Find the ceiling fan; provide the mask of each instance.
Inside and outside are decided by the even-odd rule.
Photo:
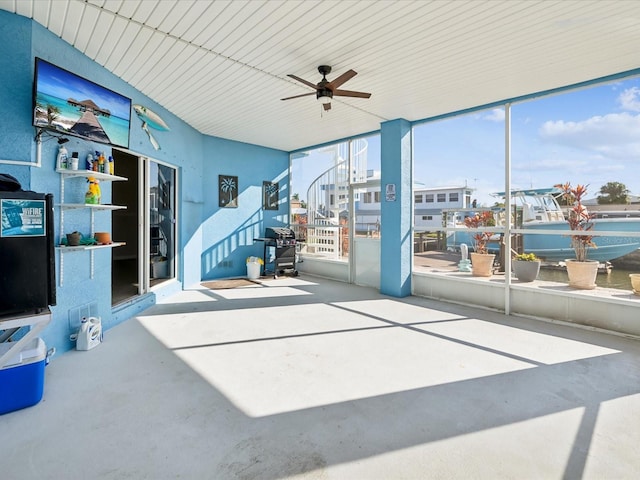
[[[321,65],[318,68],[319,73],[323,75],[322,80],[317,84],[312,83],[294,75],[290,74],[288,76],[316,90],[315,92],[284,98],[280,100],[287,100],[316,94],[318,101],[322,102],[324,110],[327,111],[331,109],[331,99],[335,96],[339,96],[363,98],[370,98],[371,94],[369,93],[346,90],[339,89],[340,86],[352,78],[358,73],[353,70],[349,70],[330,82],[326,79],[326,75],[330,73],[332,69],[331,66]]]

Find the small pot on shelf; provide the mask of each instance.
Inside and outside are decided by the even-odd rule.
[[[67,241],[67,245],[70,246],[78,246],[80,245],[81,235],[79,232],[76,231],[71,233],[66,234]]]
[[[111,242],[111,240],[109,232],[96,232],[94,236],[95,240],[100,244],[104,245],[112,243]]]

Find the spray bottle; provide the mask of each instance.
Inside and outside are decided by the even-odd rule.
[[[56,169],[58,170],[62,170],[67,168],[68,160],[68,153],[64,145],[60,143],[59,147],[56,164]]]

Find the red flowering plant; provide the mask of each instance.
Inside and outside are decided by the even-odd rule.
[[[562,196],[567,205],[572,205],[568,213],[567,221],[571,230],[576,231],[588,232],[594,227],[593,216],[582,203],[582,199],[587,191],[587,185],[578,185],[572,188],[570,183],[557,185],[562,191]],[[577,261],[582,262],[587,261],[588,248],[597,248],[592,235],[584,234],[575,234],[571,236],[571,245],[575,252]]]
[[[476,229],[496,225],[495,220],[491,211],[484,211],[477,213],[473,216],[465,217],[464,221],[465,227]],[[488,252],[487,245],[494,232],[485,231],[473,233],[472,237],[474,244],[474,250],[476,253],[487,254]]]

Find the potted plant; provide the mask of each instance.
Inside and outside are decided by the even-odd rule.
[[[539,274],[541,263],[540,259],[533,253],[520,253],[522,254],[517,254],[513,257],[512,262],[513,271],[518,280],[525,282],[531,282],[535,280]]]
[[[492,275],[493,271],[493,266],[495,255],[488,253],[487,245],[493,233],[488,231],[475,231],[472,236],[474,251],[470,253],[472,268],[472,275],[477,276],[488,277]],[[492,226],[495,226],[495,220],[491,211],[483,211],[464,219],[464,223],[466,227],[476,229]]]
[[[569,259],[565,260],[569,281],[569,286],[580,289],[594,289],[596,285],[596,280],[599,262],[587,259],[589,248],[597,248],[592,236],[586,233],[593,228],[592,216],[581,202],[587,191],[587,186],[583,185],[571,187],[570,182],[560,186],[564,198],[568,204],[572,204],[567,216],[567,221],[572,232],[584,232],[571,234],[571,245],[575,253],[575,259]]]

